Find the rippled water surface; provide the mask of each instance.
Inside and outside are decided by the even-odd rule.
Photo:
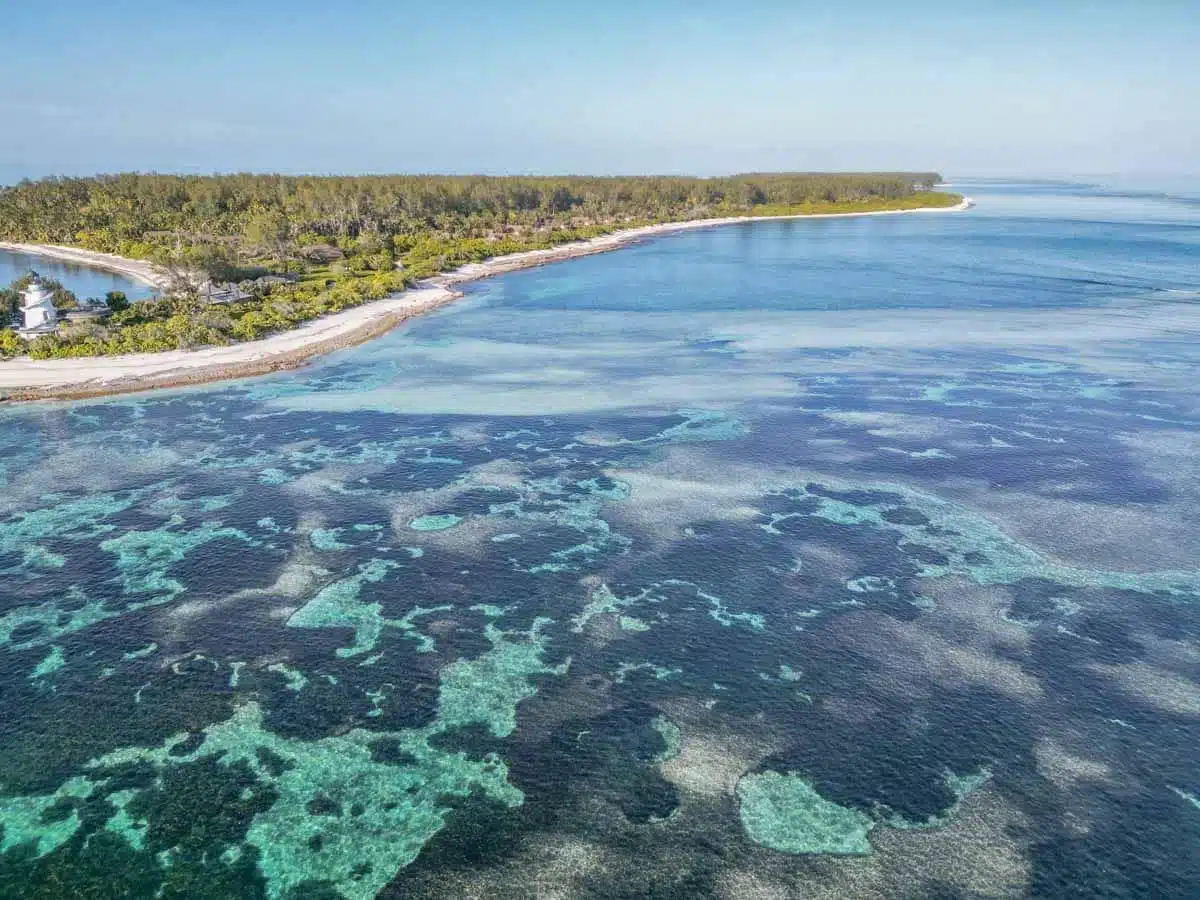
[[[1200,210],[1186,199],[1050,186],[962,186],[979,204],[969,213],[751,224],[680,235],[479,285],[458,305],[296,373],[199,390],[0,411],[0,895],[51,897],[1092,897],[1200,896],[1200,642],[1200,440],[1196,379],[1200,344]]]
[[[93,298],[102,299],[109,291],[122,291],[131,299],[139,299],[151,296],[152,290],[149,286],[113,273],[109,273],[39,256],[0,250],[0,287],[6,287],[32,270],[44,276],[58,280],[80,298]]]

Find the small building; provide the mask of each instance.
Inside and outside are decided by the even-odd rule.
[[[22,309],[24,325],[19,331],[22,337],[31,338],[46,334],[54,333],[58,328],[57,314],[51,293],[47,290],[36,272],[32,272],[30,282],[22,293],[23,301]]]
[[[233,283],[217,283],[210,280],[200,285],[198,290],[200,296],[206,303],[216,305],[233,303],[248,299],[253,296]]]
[[[340,260],[344,258],[344,253],[339,248],[325,244],[319,244],[303,248],[300,252],[303,257],[310,262],[321,264],[328,264]]]
[[[91,304],[87,305],[82,305],[77,309],[64,312],[64,318],[70,323],[75,324],[89,322],[101,322],[109,316],[110,312],[106,306],[98,306]]]
[[[268,295],[274,289],[297,282],[299,278],[294,275],[277,275],[273,274],[243,281],[238,284],[240,288],[256,296]]]
[[[68,322],[74,324],[86,322],[98,322],[108,318],[112,311],[104,300],[96,298],[80,298],[76,308],[63,311],[60,316]]]
[[[299,280],[297,276],[291,275],[265,275],[253,280],[253,284],[259,287],[266,288],[293,283]]]

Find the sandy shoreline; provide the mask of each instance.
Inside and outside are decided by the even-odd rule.
[[[112,272],[146,284],[157,289],[163,289],[170,280],[166,273],[147,262],[95,251],[63,246],[6,242],[0,241],[0,250],[43,257],[95,269]]]
[[[970,208],[969,197],[957,206],[868,212],[765,217],[732,217],[661,224],[628,229],[574,244],[501,256],[431,278],[400,294],[318,319],[297,328],[255,341],[202,349],[106,357],[41,360],[22,358],[0,361],[0,400],[73,399],[191,385],[264,374],[297,367],[313,357],[358,344],[389,331],[401,322],[439,307],[461,296],[454,286],[522,269],[608,251],[661,234],[754,221],[896,215],[923,212],[950,212]],[[0,249],[47,256],[124,274],[159,288],[163,275],[147,263],[70,248],[0,242]]]

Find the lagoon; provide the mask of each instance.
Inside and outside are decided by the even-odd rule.
[[[131,299],[144,299],[152,296],[153,290],[150,286],[116,274],[96,269],[88,268],[37,255],[0,250],[0,286],[7,286],[33,269],[42,275],[59,281],[80,298],[103,298],[109,291],[122,291]]]

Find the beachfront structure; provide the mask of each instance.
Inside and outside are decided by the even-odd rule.
[[[201,284],[198,290],[201,297],[207,304],[227,304],[248,299],[253,295],[241,289],[236,283],[217,283],[210,280]]]
[[[34,337],[39,335],[53,333],[57,328],[57,315],[51,294],[45,287],[37,273],[31,273],[32,277],[28,285],[22,293],[23,299],[22,311],[24,319],[24,326],[19,332],[24,337]]]
[[[89,322],[101,322],[109,316],[109,309],[105,306],[92,303],[86,304],[82,303],[78,309],[65,311],[64,316],[68,323],[73,324]]]

